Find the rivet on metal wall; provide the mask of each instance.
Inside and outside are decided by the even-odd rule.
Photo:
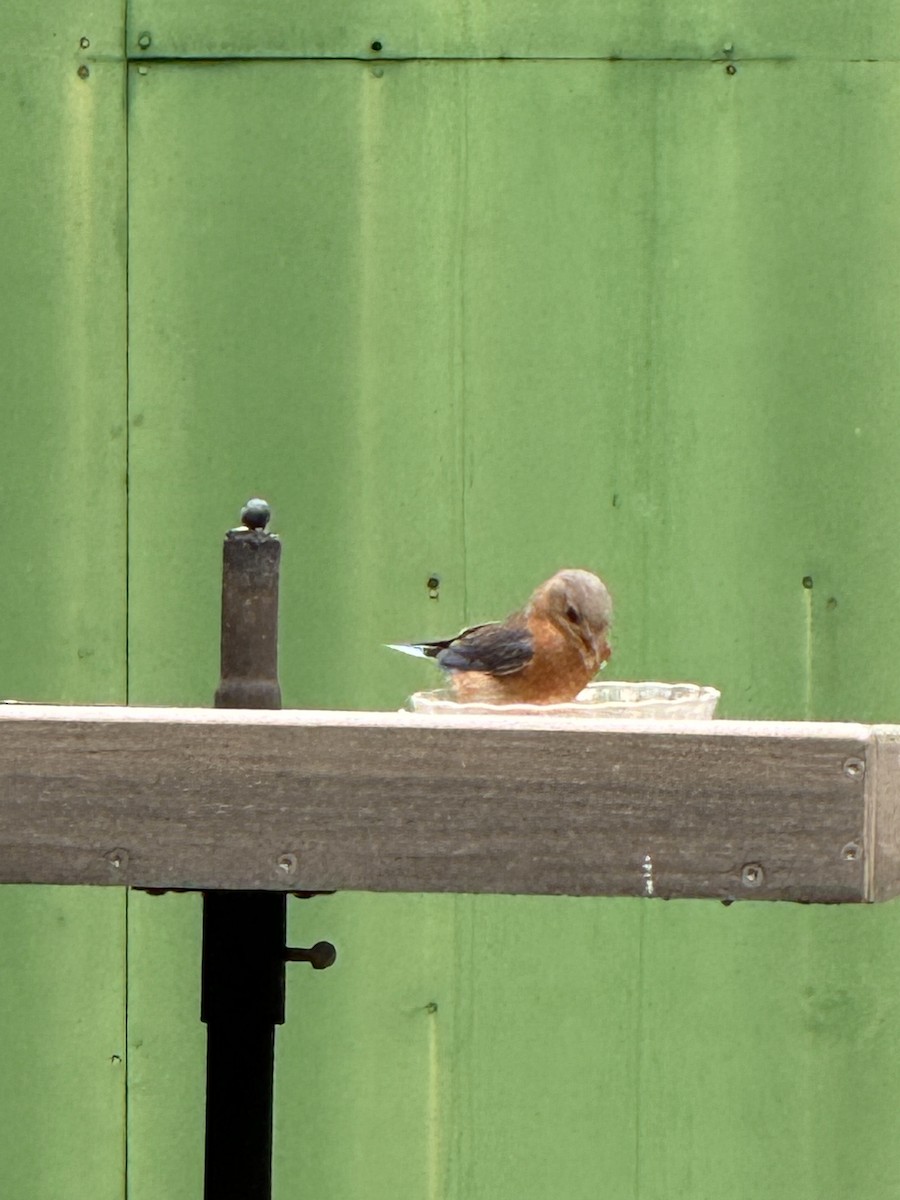
[[[140,49],[145,50],[151,46],[152,42],[152,35],[148,32],[142,32],[138,38],[138,45]]]
[[[77,71],[77,75],[82,79],[87,79],[90,75],[90,70],[88,66],[83,64],[78,67]]]
[[[732,76],[737,73],[737,67],[732,63],[728,63],[725,69],[727,74]]]
[[[861,758],[851,757],[845,760],[842,766],[843,772],[846,776],[852,779],[861,778],[865,772],[865,764]]]
[[[371,43],[371,50],[374,52],[380,52],[383,47],[382,41],[376,40]]]
[[[88,49],[90,46],[90,41],[88,37],[82,36],[80,40],[79,44],[82,49]]]

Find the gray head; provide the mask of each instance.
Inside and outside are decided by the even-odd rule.
[[[532,595],[525,610],[527,615],[533,614],[546,616],[561,628],[569,630],[594,651],[605,661],[609,654],[606,638],[612,619],[612,602],[607,587],[597,575],[582,569],[563,569],[540,585]]]

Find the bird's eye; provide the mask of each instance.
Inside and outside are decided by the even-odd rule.
[[[565,617],[572,623],[578,623],[579,619],[579,613],[571,604],[566,610]]]

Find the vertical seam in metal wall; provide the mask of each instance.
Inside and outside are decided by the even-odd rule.
[[[124,129],[125,137],[124,155],[125,163],[125,264],[124,268],[125,280],[125,394],[124,398],[125,418],[125,566],[125,705],[130,703],[130,546],[130,467],[132,430],[130,420],[131,365],[130,360],[130,242],[131,238],[130,211],[130,100],[129,72],[130,68],[127,50],[128,26],[128,0],[123,0],[122,37]]]
[[[804,585],[803,592],[805,613],[804,667],[805,678],[804,697],[804,720],[812,720],[813,706],[813,676],[814,644],[814,615],[812,578],[809,586]]]
[[[125,596],[124,651],[124,697],[126,706],[130,703],[130,469],[132,431],[130,417],[131,366],[130,359],[130,250],[131,234],[130,211],[130,90],[128,51],[128,0],[122,0],[122,35],[121,50],[123,65],[124,157],[125,169],[124,192],[125,205],[124,230],[125,393],[124,398],[125,422],[124,452],[125,526],[124,580]],[[124,1097],[123,1194],[125,1200],[130,1198],[130,1004],[130,889],[124,888],[123,1006],[123,1075]]]
[[[466,240],[468,217],[468,82],[464,77],[461,81],[462,99],[462,133],[459,149],[460,156],[459,175],[459,261],[457,273],[457,285],[458,289],[457,312],[459,347],[459,421],[461,508],[460,506],[463,626],[470,622],[467,541],[467,493],[468,489],[467,440],[466,335],[465,271]]]
[[[646,900],[640,900],[638,906],[637,972],[635,993],[636,999],[635,1053],[634,1066],[635,1091],[634,1098],[634,1138],[633,1181],[632,1200],[640,1200],[641,1190],[641,1133],[642,1067],[643,1021],[644,969],[645,941],[644,932],[647,904]]]

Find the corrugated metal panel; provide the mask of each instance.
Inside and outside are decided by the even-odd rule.
[[[685,676],[723,686],[725,714],[893,720],[900,696],[891,663],[900,651],[900,628],[886,617],[883,599],[900,589],[900,559],[878,550],[891,544],[898,302],[892,247],[899,233],[892,111],[899,87],[893,66],[756,65],[734,77],[705,64],[308,64],[149,67],[133,75],[132,208],[133,609],[131,643],[136,701],[203,703],[216,674],[217,532],[245,491],[270,491],[286,546],[284,673],[288,702],[363,707],[393,702],[434,672],[383,652],[382,641],[434,633],[509,610],[556,567],[577,561],[607,574],[619,604],[615,674]],[[171,477],[189,484],[189,525],[160,518],[160,490]],[[431,571],[442,576],[441,600],[430,600],[425,583]]]
[[[366,67],[312,64],[280,71],[256,65],[132,70],[131,177],[131,664],[133,702],[208,703],[217,679],[220,537],[249,493],[262,493],[274,504],[276,528],[284,539],[282,669],[285,704],[370,707],[383,703],[389,679],[399,707],[409,669],[381,643],[463,620],[464,592],[461,464],[463,361],[457,245],[445,233],[461,223],[458,146],[446,154],[455,119],[421,82],[397,104]],[[173,520],[171,481],[184,499],[184,521]],[[430,598],[426,582],[434,571],[442,577],[439,602]]]
[[[129,0],[129,50],[150,55],[208,57],[236,56],[413,57],[688,58],[711,59],[733,53],[741,58],[891,59],[900,54],[900,31],[895,0],[865,0],[852,6],[831,0],[815,5],[784,4],[776,0],[724,0],[697,2],[662,0],[561,0],[554,4],[516,4],[507,0],[461,0],[438,4],[425,0],[382,0],[378,3],[336,5],[326,0],[309,0],[301,6],[289,0],[270,0],[264,5],[247,5],[235,0],[213,0],[187,5],[175,0]]]
[[[125,133],[122,64],[114,61],[123,39],[121,5],[99,2],[85,15],[62,3],[11,2],[3,6],[4,60],[0,72],[0,220],[3,230],[0,337],[0,414],[2,418],[3,584],[0,588],[0,697],[95,702],[125,700]],[[20,1200],[120,1200],[124,1193],[125,1054],[124,1043],[125,896],[78,889],[0,888],[0,1022],[4,1081],[0,1090],[0,1194]]]
[[[896,399],[897,69],[890,64],[755,63],[729,75],[721,63],[396,63],[149,64],[131,77],[132,696],[143,701],[206,702],[216,679],[218,535],[242,496],[258,490],[274,502],[285,544],[283,679],[287,703],[392,707],[432,675],[380,649],[380,642],[435,633],[512,608],[543,573],[575,560],[607,574],[618,602],[615,674],[693,678],[722,685],[726,714],[896,719],[893,521]],[[280,1035],[276,1194],[330,1197],[660,1197],[880,1197],[900,1168],[892,1118],[900,1054],[897,971],[888,952],[900,912],[473,898],[336,896],[293,905],[294,940],[334,936],[340,964],[324,976],[292,972],[288,1023]],[[131,1103],[146,1142],[133,1196],[194,1196],[202,1121],[194,1090],[182,1091],[190,1048],[134,1057],[142,1086]],[[157,985],[141,946],[195,934],[195,913],[177,899],[134,898],[133,1028],[194,1020],[196,978]],[[194,1157],[161,1162],[148,1152],[177,1127]],[[424,586],[431,571],[443,576],[438,602]]]
[[[0,214],[5,230],[3,320],[0,324],[0,374],[3,410],[6,570],[19,583],[0,591],[0,698],[93,702],[124,700],[126,587],[124,575],[126,454],[125,401],[125,135],[121,64],[104,61],[123,34],[112,3],[87,23],[45,4],[38,15],[30,5],[15,3],[12,15],[12,50],[2,70],[0,93],[0,159],[3,165]]]
[[[0,1093],[0,1191],[21,1200],[125,1200],[126,1075],[125,1048],[125,896],[110,889],[6,886],[0,889],[0,1027],[2,1031],[3,1083]]]

